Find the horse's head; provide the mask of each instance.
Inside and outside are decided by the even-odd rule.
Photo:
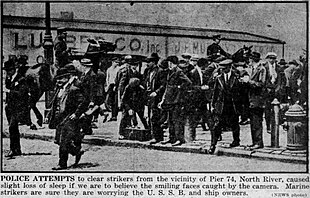
[[[237,52],[232,55],[232,60],[235,62],[244,62],[248,63],[250,55],[252,51],[252,47],[254,46],[250,46],[248,47],[244,45],[242,48],[240,48]]]

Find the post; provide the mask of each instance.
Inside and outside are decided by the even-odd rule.
[[[271,104],[273,105],[273,113],[274,113],[272,122],[271,131],[271,147],[279,148],[279,128],[280,110],[280,103],[276,97],[272,102]]]
[[[44,55],[45,63],[49,65],[49,66],[53,64],[53,42],[51,32],[50,12],[50,2],[46,2],[45,4],[46,18],[45,16],[46,30],[43,41]],[[46,116],[49,110],[48,111],[48,106],[50,102],[51,97],[51,93],[48,91],[46,91],[45,94],[45,107],[46,109],[44,113],[44,117],[46,118]],[[45,121],[47,120],[45,119],[44,119]]]

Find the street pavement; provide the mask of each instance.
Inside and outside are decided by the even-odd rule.
[[[251,173],[258,172],[276,172],[280,173],[285,172],[295,173],[300,172],[306,172],[306,164],[299,164],[280,162],[271,160],[271,161],[256,159],[199,154],[195,153],[188,153],[156,150],[144,148],[136,148],[112,146],[101,146],[90,144],[83,144],[82,149],[86,151],[77,166],[71,166],[74,162],[75,158],[69,155],[68,169],[57,171],[58,172],[95,172],[93,173],[114,171],[119,172],[183,172],[195,172],[199,173],[208,172],[226,172],[230,173],[237,172],[246,172]],[[27,171],[36,172],[53,172],[52,167],[56,166],[58,162],[58,146],[51,141],[46,141],[35,139],[26,139],[22,138],[21,143],[23,150],[23,155],[12,158],[5,158],[3,153],[2,170],[8,172],[23,172]],[[3,145],[5,153],[8,152],[9,144],[9,138],[3,138]]]
[[[287,139],[287,132],[280,127],[279,137],[280,147],[278,148],[274,148],[270,147],[271,143],[271,135],[266,132],[266,128],[264,128],[263,136],[265,148],[261,149],[257,149],[252,151],[245,150],[246,145],[250,145],[252,143],[250,131],[250,125],[241,126],[241,130],[240,134],[241,144],[239,147],[229,148],[229,145],[232,141],[232,133],[228,131],[222,133],[223,140],[218,143],[215,155],[220,156],[224,155],[229,156],[240,157],[252,159],[259,159],[270,160],[293,163],[307,164],[307,154],[305,150],[301,151],[292,151],[286,149]],[[167,151],[182,152],[206,154],[206,151],[209,147],[211,138],[210,131],[203,131],[202,128],[197,128],[197,136],[196,141],[190,143],[186,143],[180,146],[172,147],[171,144],[163,145],[160,144],[150,145],[146,142],[127,140],[118,140],[118,130],[120,118],[120,114],[119,112],[118,121],[114,122],[102,122],[102,117],[99,118],[98,129],[93,129],[93,135],[86,135],[83,142],[88,144],[106,146],[112,146],[135,147]],[[26,126],[20,126],[20,130],[22,137],[34,139],[53,140],[55,131],[48,128],[45,123],[42,127],[38,127],[38,130],[31,130]],[[3,130],[4,134],[8,134],[8,127],[5,115],[3,118]],[[44,107],[44,102],[38,102],[38,107],[43,113]],[[32,113],[32,119],[34,123],[36,120]],[[165,132],[165,138],[168,138],[168,132]],[[187,132],[188,125],[185,130]]]

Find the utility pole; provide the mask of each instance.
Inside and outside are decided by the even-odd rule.
[[[49,65],[50,66],[54,63],[53,58],[54,54],[53,53],[53,43],[51,31],[50,9],[50,2],[45,2],[45,8],[46,18],[45,16],[46,31],[44,37],[43,43],[44,53],[45,63]],[[45,109],[44,116],[46,119],[46,116],[49,111],[49,104],[51,100],[53,92],[54,91],[46,91],[45,94]],[[44,119],[45,121],[47,120],[45,119]]]

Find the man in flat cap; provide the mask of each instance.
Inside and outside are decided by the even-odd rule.
[[[265,67],[260,62],[261,58],[260,57],[260,53],[256,52],[252,52],[249,58],[249,67],[250,69],[249,76],[244,76],[241,81],[246,84],[249,88],[249,101],[250,105],[249,108],[250,120],[250,124],[252,140],[252,144],[247,147],[250,150],[264,147],[263,140],[263,117],[264,109],[266,105],[265,92],[265,85],[267,72]]]
[[[162,100],[159,104],[159,107],[167,110],[168,112],[169,139],[161,142],[163,144],[171,143],[173,147],[174,146],[178,146],[185,143],[184,134],[185,121],[184,112],[184,105],[185,99],[184,97],[186,90],[192,83],[190,80],[176,64],[171,62],[176,58],[168,58],[169,66],[169,71],[166,85],[164,94]]]
[[[189,123],[189,140],[190,142],[195,140],[196,138],[196,128],[201,119],[202,121],[203,119],[202,125],[204,130],[206,130],[205,123],[207,116],[208,118],[209,111],[207,106],[209,102],[209,100],[207,90],[209,90],[208,81],[205,74],[202,68],[206,66],[200,61],[198,63],[199,57],[194,55],[193,55],[191,59],[195,68],[190,72],[189,78],[192,82],[192,86],[188,94],[188,99],[189,109],[188,107],[187,112]]]
[[[88,106],[88,101],[86,100],[82,90],[75,86],[74,84],[77,78],[76,75],[76,71],[73,65],[67,65],[62,68],[58,69],[55,77],[56,81],[57,91],[56,91],[52,101],[52,107],[50,113],[50,117],[49,128],[56,129],[55,143],[59,144],[59,161],[57,166],[51,169],[56,170],[61,170],[67,168],[67,163],[69,155],[70,154],[76,157],[75,162],[76,166],[79,162],[83,153],[85,152],[81,151],[81,146],[83,135],[80,130],[79,119],[86,111]]]
[[[217,142],[221,134],[223,126],[227,125],[231,127],[233,134],[233,141],[230,145],[230,147],[235,147],[240,145],[240,137],[239,114],[240,107],[239,80],[235,71],[236,70],[232,70],[232,60],[228,59],[219,63],[220,67],[222,67],[223,72],[215,78],[215,83],[214,90],[212,98],[211,106],[211,110],[214,116],[214,121],[215,123],[213,127],[211,127],[211,145],[208,151],[211,155],[215,152]]]
[[[161,109],[158,108],[158,104],[161,100],[165,89],[165,82],[167,79],[167,72],[163,72],[163,69],[159,67],[158,62],[160,58],[159,57],[157,53],[152,53],[147,59],[148,64],[146,69],[144,73],[144,86],[146,87],[146,91],[148,98],[148,106],[149,110],[150,122],[152,137],[153,138],[150,142],[150,144],[155,144],[164,140],[163,133],[164,135],[160,122],[162,115]]]
[[[55,66],[58,68],[60,68],[66,65],[69,61],[69,54],[68,54],[70,50],[67,49],[66,39],[67,35],[66,28],[62,27],[61,27],[57,29],[57,35],[54,42],[55,60]]]
[[[273,108],[271,104],[273,100],[277,97],[279,99],[278,91],[280,90],[281,82],[280,72],[280,68],[276,61],[277,59],[277,54],[273,52],[268,52],[265,59],[267,60],[264,64],[265,69],[266,67],[266,85],[267,91],[266,96],[267,98],[265,112],[265,117],[267,128],[267,133],[271,133],[271,120],[272,108]]]
[[[213,61],[218,58],[222,56],[225,57],[229,57],[229,54],[223,50],[221,46],[219,45],[222,38],[221,39],[221,35],[216,35],[212,36],[213,43],[207,47],[207,54],[210,58]]]

